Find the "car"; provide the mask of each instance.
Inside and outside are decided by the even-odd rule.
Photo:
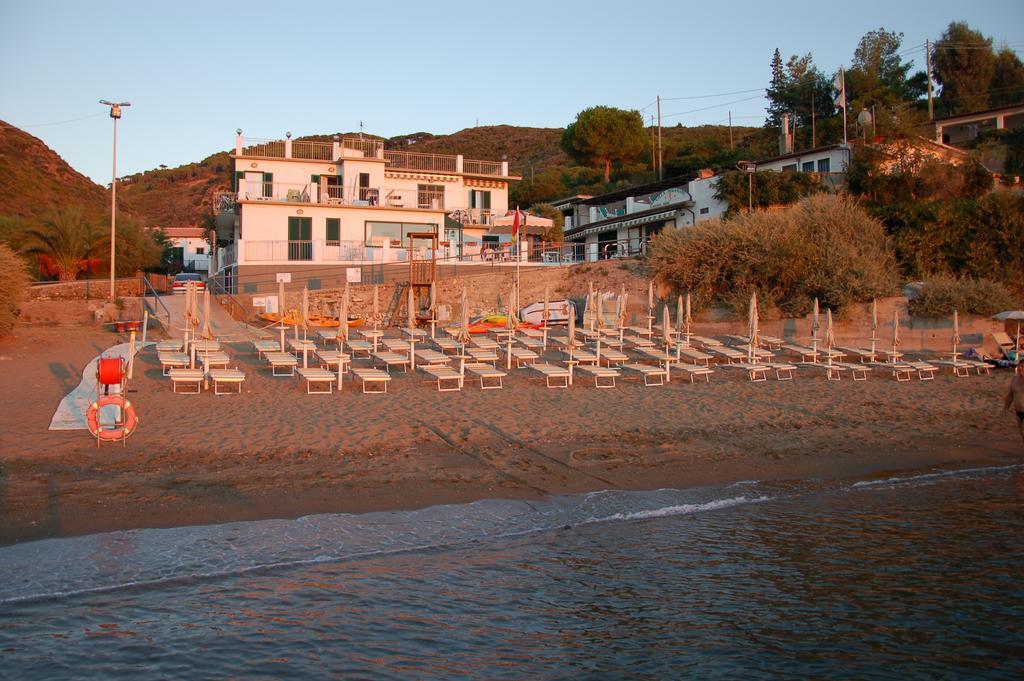
[[[172,291],[176,294],[180,293],[185,294],[187,283],[195,283],[197,291],[201,292],[205,291],[206,283],[202,275],[195,273],[180,273],[174,276],[172,284]]]

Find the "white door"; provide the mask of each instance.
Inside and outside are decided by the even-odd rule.
[[[263,176],[261,172],[245,172],[245,187],[246,199],[253,200],[263,197]]]

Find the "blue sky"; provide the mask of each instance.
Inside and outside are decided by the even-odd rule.
[[[760,125],[765,102],[756,92],[702,97],[765,88],[769,79],[769,60],[776,46],[787,55],[810,52],[826,73],[850,62],[859,37],[880,26],[905,33],[903,47],[922,69],[924,39],[938,37],[951,20],[961,20],[1021,53],[1024,48],[1024,3],[1014,0],[824,3],[736,2],[724,3],[650,2],[449,2],[319,3],[245,2],[65,2],[1,0],[0,13],[0,118],[42,139],[76,169],[105,185],[111,174],[111,123],[98,99],[131,101],[118,127],[118,175],[187,163],[233,146],[234,130],[241,127],[247,136],[281,138],[286,130],[297,136],[357,130],[362,119],[367,132],[388,136],[418,131],[446,134],[480,123],[562,128],[586,107],[601,104],[654,112],[654,97],[662,95],[664,125],[724,122],[731,109],[736,124]]]

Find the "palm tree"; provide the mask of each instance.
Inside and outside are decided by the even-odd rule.
[[[88,259],[99,254],[108,239],[83,217],[80,208],[58,209],[38,227],[29,228],[26,232],[22,252],[46,256],[56,267],[60,281],[70,281],[76,279],[80,271],[86,267]]]

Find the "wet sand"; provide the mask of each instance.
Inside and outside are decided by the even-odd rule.
[[[131,397],[140,415],[140,428],[127,444],[96,447],[88,431],[47,431],[59,399],[78,384],[83,366],[103,349],[124,339],[107,332],[77,327],[27,327],[0,341],[0,391],[8,398],[0,436],[0,544],[129,528],[175,526],[341,512],[406,509],[494,497],[521,498],[613,488],[634,490],[719,484],[748,479],[838,478],[945,463],[1019,460],[1024,456],[1013,416],[1001,408],[1010,372],[959,379],[945,372],[933,381],[901,383],[876,375],[866,382],[827,382],[819,371],[788,382],[748,383],[740,372],[718,371],[708,384],[677,380],[661,388],[627,380],[614,390],[599,390],[581,376],[571,390],[550,390],[528,370],[513,371],[504,390],[483,391],[469,380],[463,392],[441,393],[420,374],[398,374],[385,395],[364,395],[348,377],[342,394],[308,396],[298,378],[272,378],[246,343],[227,348],[247,377],[242,395],[174,395],[151,350],[139,355]]]

